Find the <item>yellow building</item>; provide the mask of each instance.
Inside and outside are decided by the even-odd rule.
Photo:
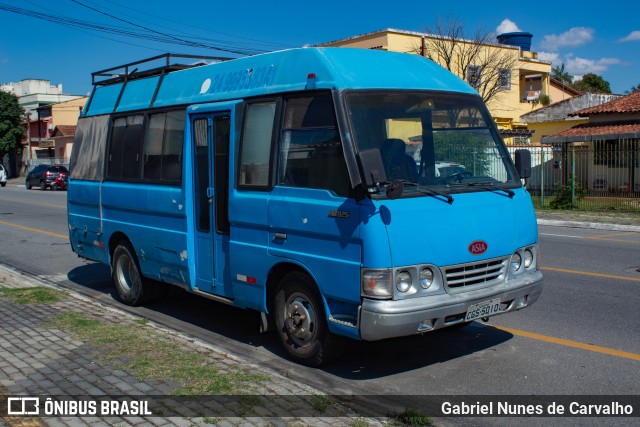
[[[464,62],[457,58],[452,58],[450,69],[476,87],[485,100],[494,119],[507,143],[526,142],[531,135],[525,124],[519,121],[520,116],[542,107],[538,100],[543,95],[550,95],[551,88],[550,83],[551,63],[537,59],[537,53],[522,49],[521,47],[495,43],[478,44],[465,40],[459,40],[455,42],[466,47],[477,46],[478,58],[492,57],[496,62],[504,64],[504,68],[496,68],[492,70],[479,64],[469,64],[465,68],[466,76],[460,71]],[[415,54],[424,54],[435,47],[438,43],[442,44],[443,39],[430,34],[393,29],[382,30],[322,44],[322,46],[348,47],[385,50]],[[490,97],[486,88],[493,85],[494,91]],[[435,60],[442,65],[444,60]]]

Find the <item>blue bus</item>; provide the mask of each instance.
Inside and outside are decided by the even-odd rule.
[[[94,89],[79,119],[74,143],[68,191],[68,226],[73,251],[80,256],[110,265],[117,293],[124,303],[137,306],[156,296],[166,284],[176,285],[190,292],[243,309],[258,311],[262,330],[274,328],[289,356],[300,363],[316,366],[336,358],[347,339],[371,341],[423,333],[447,327],[459,327],[480,319],[521,309],[535,303],[542,291],[535,209],[521,181],[530,174],[530,154],[524,149],[511,159],[489,113],[476,91],[461,79],[418,55],[345,48],[303,48],[205,64],[177,64],[174,56],[157,57],[93,74]],[[138,71],[159,58],[162,65]]]

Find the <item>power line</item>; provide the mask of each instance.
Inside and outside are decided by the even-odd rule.
[[[218,50],[236,54],[244,55],[246,53],[242,52],[218,47],[195,42],[188,41],[178,37],[168,34],[163,33],[141,25],[137,24],[102,11],[85,4],[77,0],[71,0],[72,2],[103,15],[110,17],[117,20],[153,33],[176,40],[178,42],[187,43],[185,44],[193,45],[193,47],[199,47]]]
[[[292,48],[292,45],[274,42],[270,42],[253,38],[246,37],[218,31],[194,25],[190,22],[189,24],[150,13],[146,11],[129,7],[112,0],[109,4],[118,6],[123,9],[135,12],[135,15],[140,21],[158,25],[158,24],[148,20],[139,19],[140,14],[145,15],[164,21],[195,29],[202,30],[209,33],[213,33],[238,39],[246,40],[251,42],[251,46],[258,44],[263,45],[268,48],[270,46],[276,49]],[[223,40],[213,39],[209,38],[193,36],[183,31],[177,31],[180,33],[194,39],[219,42],[226,42]],[[111,10],[122,14],[125,16],[133,16],[104,5],[101,5],[103,9]],[[85,0],[85,3],[96,5],[96,2]]]
[[[112,34],[125,37],[147,40],[162,43],[180,45],[197,48],[201,48],[243,55],[251,55],[265,52],[264,50],[256,49],[237,49],[211,45],[195,42],[145,28],[145,31],[134,30],[125,28],[91,22],[60,15],[52,15],[27,9],[24,9],[1,3],[0,4],[0,10],[14,13],[42,20],[69,27],[85,29],[94,32],[99,32]],[[143,28],[142,26],[124,21],[132,25]]]

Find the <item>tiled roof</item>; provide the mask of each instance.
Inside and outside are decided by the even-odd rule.
[[[578,140],[575,138],[589,137],[590,140],[599,136],[624,135],[631,134],[639,134],[636,137],[640,136],[640,121],[635,122],[622,122],[600,123],[587,123],[578,125],[568,129],[563,130],[552,135],[543,137],[542,142],[561,142],[560,139],[569,139]]]
[[[573,93],[575,95],[580,95],[582,92],[579,91],[567,84],[563,84],[562,81],[552,77],[550,77],[550,83],[555,86],[564,91],[569,93]]]
[[[52,137],[57,136],[74,136],[76,131],[76,126],[74,125],[57,125],[54,130],[52,134]]]
[[[571,114],[572,115],[586,116],[591,115],[602,114],[625,113],[640,113],[640,90],[636,90],[635,92],[607,103],[577,111]]]

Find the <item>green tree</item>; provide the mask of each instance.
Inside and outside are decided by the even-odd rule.
[[[578,81],[573,84],[573,88],[581,92],[609,93],[611,93],[610,84],[600,76],[593,73],[587,73]]]
[[[19,154],[22,148],[21,141],[25,129],[22,123],[24,115],[23,109],[19,106],[17,96],[0,90],[0,160],[8,153]]]
[[[558,80],[564,84],[571,85],[573,82],[573,76],[568,73],[565,69],[565,64],[563,63],[562,62],[561,66],[552,68],[552,70],[551,77],[552,77]]]

